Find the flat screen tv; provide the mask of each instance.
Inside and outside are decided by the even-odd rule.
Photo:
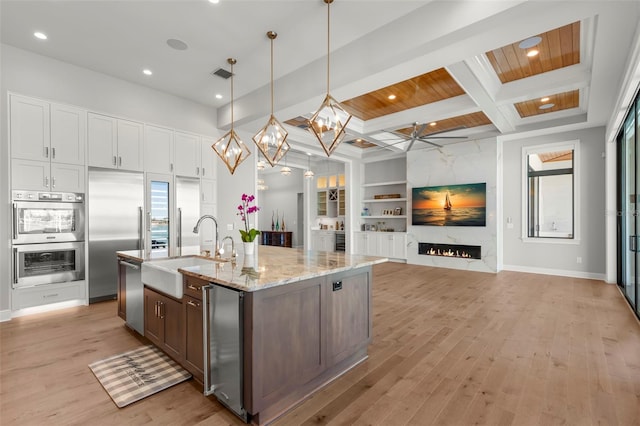
[[[438,226],[486,226],[486,183],[422,187],[412,188],[412,225],[417,226],[423,225]]]

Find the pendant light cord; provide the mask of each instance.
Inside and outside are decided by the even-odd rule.
[[[271,46],[271,114],[273,117],[274,105],[274,79],[273,64],[274,60],[273,47],[273,38],[270,38]]]
[[[327,5],[327,94],[329,94],[330,84],[330,76],[329,78],[330,72],[330,6],[331,2],[328,2]]]
[[[234,120],[234,81],[233,66],[233,62],[230,63],[231,67],[231,130],[233,130]]]

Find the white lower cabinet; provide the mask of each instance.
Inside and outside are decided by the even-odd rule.
[[[332,252],[335,251],[335,232],[329,231],[312,231],[312,245],[311,247],[313,251],[328,251]]]
[[[13,290],[12,301],[12,310],[16,311],[21,309],[61,302],[70,301],[77,301],[81,304],[86,304],[86,280],[62,283],[48,284],[31,287],[21,288]]]
[[[407,256],[406,249],[406,245],[407,237],[406,233],[390,232],[354,232],[354,250],[355,254],[386,257],[393,259],[399,259],[406,260]]]

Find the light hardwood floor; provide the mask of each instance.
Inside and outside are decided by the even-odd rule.
[[[389,263],[374,268],[374,336],[369,359],[338,379],[273,423],[277,425],[418,425],[439,424],[462,425],[482,424],[489,425],[640,425],[640,326],[615,286],[598,281],[509,272],[486,274]],[[192,382],[183,383],[122,409],[117,409],[88,368],[90,362],[137,347],[142,343],[117,317],[115,301],[12,320],[0,325],[0,425],[140,425],[144,424],[225,425],[242,423],[213,399],[204,397]]]

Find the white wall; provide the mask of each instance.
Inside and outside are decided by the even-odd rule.
[[[272,173],[262,174],[260,178],[264,179],[268,189],[260,192],[261,205],[260,203],[261,212],[259,224],[261,230],[271,230],[272,215],[275,224],[276,217],[275,214],[278,213],[278,222],[281,230],[283,214],[285,219],[286,229],[284,230],[293,232],[292,237],[292,243],[294,247],[302,244],[303,237],[297,234],[297,202],[298,193],[304,193],[304,183],[303,170],[292,167],[292,173],[288,176],[284,176],[280,173]]]
[[[565,132],[517,140],[513,139],[503,142],[503,161],[504,185],[503,212],[504,221],[501,225],[504,238],[504,269],[600,279],[604,279],[605,269],[605,160],[602,155],[605,150],[604,135],[604,127]],[[522,182],[523,178],[522,163],[522,147],[580,140],[580,201],[579,212],[580,240],[573,244],[562,244],[546,242],[522,242]],[[513,218],[514,227],[510,229],[506,226],[506,217]],[[582,263],[576,262],[580,256]]]
[[[498,145],[495,139],[487,139],[454,144],[438,149],[411,151],[407,154],[407,166],[408,196],[411,197],[411,188],[417,187],[475,183],[486,183],[486,227],[478,227],[450,226],[446,227],[432,226],[412,226],[409,218],[408,235],[407,263],[432,266],[488,272],[497,272],[498,268],[497,207],[498,182],[497,178],[500,165],[498,158]],[[418,254],[418,242],[470,245],[481,246],[481,260],[441,257]]]
[[[242,194],[254,195],[256,197],[255,204],[261,207],[261,194],[256,191],[257,168],[256,167],[256,155],[253,146],[249,145],[252,135],[245,132],[237,131],[240,137],[247,145],[251,147],[252,154],[238,166],[232,176],[223,162],[218,163],[217,180],[217,186],[218,190],[217,197],[217,217],[220,228],[220,238],[230,234],[238,248],[242,243],[241,237],[239,229],[243,229],[244,224],[237,214],[237,207],[241,202]],[[259,212],[251,216],[250,221],[251,226],[255,227],[255,223],[259,224],[264,212]],[[232,226],[232,231],[228,228]]]
[[[2,204],[0,211],[0,290],[0,320],[8,318],[10,307],[10,241],[8,231],[10,224],[9,174],[7,110],[8,100],[7,93],[12,92],[60,103],[73,105],[93,111],[206,135],[217,135],[215,109],[142,86],[123,81],[103,74],[22,50],[0,43],[0,111],[2,131],[0,149],[0,164],[1,174],[0,197]]]

